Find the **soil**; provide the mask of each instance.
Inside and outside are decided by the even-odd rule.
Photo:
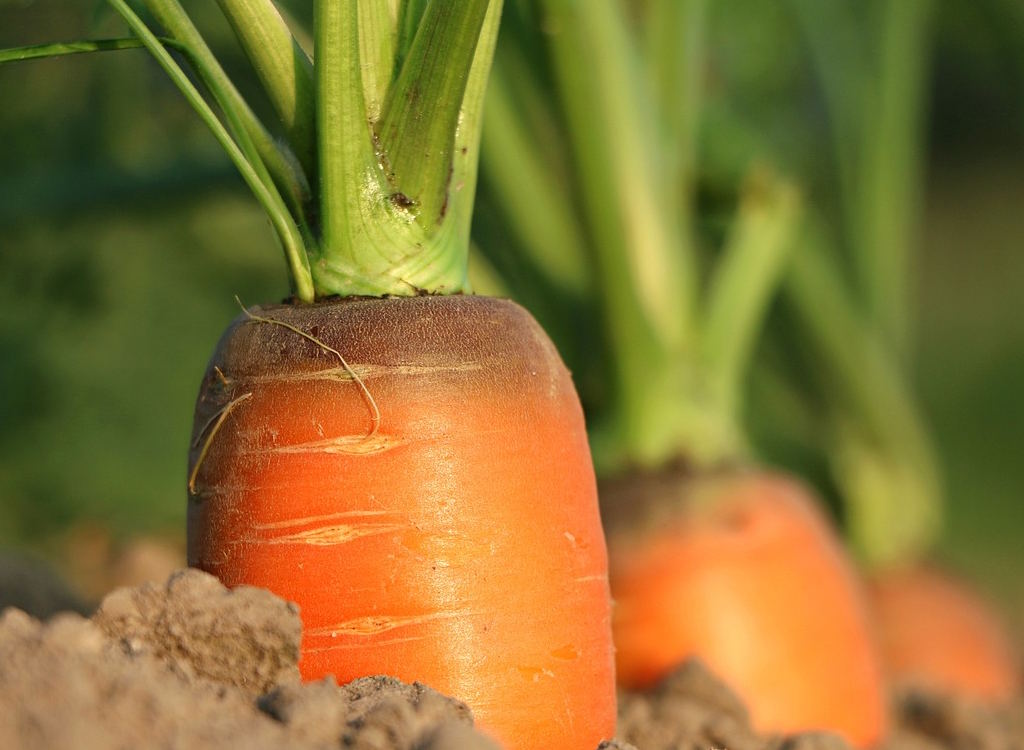
[[[106,597],[92,618],[64,611],[43,622],[11,606],[0,615],[0,747],[13,749],[154,747],[159,748],[357,748],[361,750],[495,750],[496,744],[474,729],[469,708],[419,683],[409,685],[388,677],[368,677],[339,687],[332,679],[302,684],[297,666],[301,622],[296,608],[262,589],[240,587],[229,591],[212,576],[193,570],[175,572],[165,583],[118,589]],[[601,744],[602,750],[848,750],[844,741],[826,734],[763,738],[752,731],[742,702],[697,662],[688,662],[651,692],[620,694],[619,739]],[[909,689],[899,691],[894,704],[897,729],[883,750],[1024,750],[1024,704],[995,710]],[[36,600],[27,604],[45,617],[55,606]],[[57,585],[58,602],[66,603],[67,591]]]

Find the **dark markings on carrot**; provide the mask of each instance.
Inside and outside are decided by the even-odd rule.
[[[359,387],[370,409],[372,426],[370,430],[364,437],[368,440],[377,434],[381,420],[381,413],[376,401],[363,380],[348,363],[342,354],[315,336],[283,321],[255,314],[246,308],[236,295],[235,299],[247,317],[258,322],[280,326],[312,342],[326,352],[335,355],[342,367]]]

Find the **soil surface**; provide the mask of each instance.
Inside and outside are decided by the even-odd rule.
[[[11,606],[0,615],[0,748],[152,748],[356,748],[360,750],[496,750],[496,744],[474,729],[471,711],[463,704],[420,684],[407,685],[389,677],[368,677],[340,687],[331,680],[302,684],[297,669],[301,623],[296,608],[262,589],[240,587],[229,591],[211,576],[192,570],[174,573],[165,583],[119,589],[107,596],[90,620],[74,612],[59,612],[43,622]],[[696,662],[687,663],[649,694],[623,693],[620,697],[619,738],[602,744],[602,750],[847,750],[845,742],[828,734],[810,734],[787,738],[759,736],[750,729],[746,710],[737,697]],[[1024,705],[992,710],[905,689],[895,699],[896,730],[884,750],[1024,750]],[[42,617],[51,613],[52,606],[34,608]]]

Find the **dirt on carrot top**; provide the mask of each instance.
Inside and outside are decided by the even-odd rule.
[[[244,587],[228,590],[208,574],[192,570],[174,573],[166,583],[120,589],[108,595],[91,619],[67,611],[42,622],[12,607],[0,614],[0,748],[21,749],[72,747],[88,750],[119,747],[248,748],[358,748],[362,750],[494,750],[498,746],[475,729],[468,707],[421,684],[406,684],[389,677],[367,677],[339,687],[331,678],[302,684],[297,665],[301,624],[298,609],[262,589]],[[757,735],[750,727],[747,710],[735,695],[696,661],[687,662],[649,691],[620,693],[618,738],[601,744],[602,750],[848,750],[841,738],[822,733],[789,737]],[[1013,750],[1024,746],[1024,702],[996,710],[910,690],[898,692],[894,707],[893,736],[878,750]]]

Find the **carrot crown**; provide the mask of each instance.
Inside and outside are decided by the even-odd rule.
[[[0,62],[81,52],[144,46],[151,52],[213,132],[268,215],[285,252],[295,297],[304,302],[333,295],[405,295],[466,292],[469,227],[475,188],[482,102],[501,13],[501,0],[465,0],[455,3],[420,0],[316,0],[313,54],[307,54],[272,0],[217,0],[249,58],[281,123],[276,134],[255,116],[178,0],[142,0],[152,20],[145,20],[124,0],[107,0],[133,31],[134,38],[48,45],[0,51]]]

